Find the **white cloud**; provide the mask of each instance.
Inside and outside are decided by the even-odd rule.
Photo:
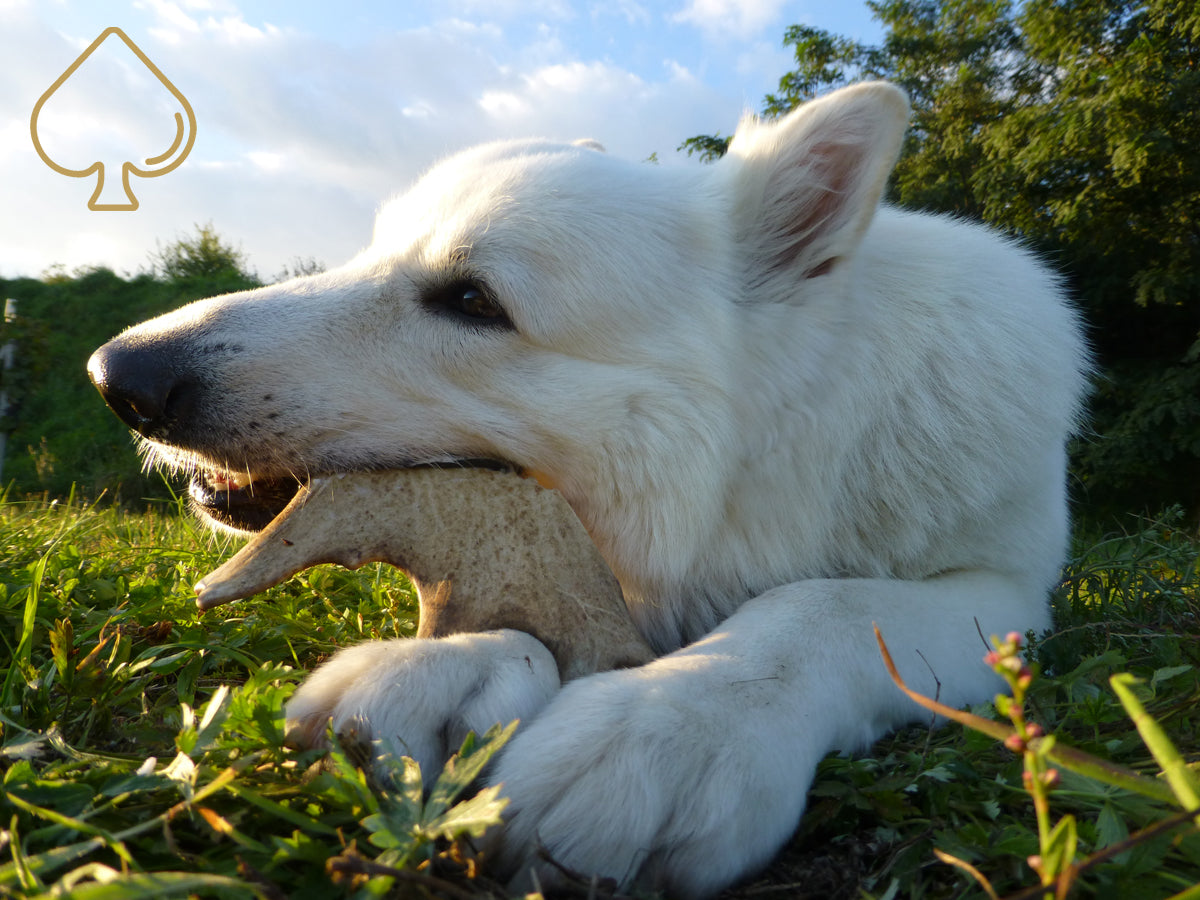
[[[447,8],[462,16],[483,16],[489,19],[505,21],[518,18],[539,17],[563,20],[572,18],[574,14],[569,0],[451,0],[447,2],[443,1],[443,8]]]
[[[659,49],[646,54],[652,64],[640,74],[597,51],[584,51],[567,30],[570,8],[557,0],[507,0],[509,14],[531,10],[542,19],[509,27],[489,3],[487,19],[448,18],[415,28],[378,28],[353,38],[329,35],[292,19],[267,22],[225,0],[139,0],[139,20],[122,25],[190,101],[197,119],[196,145],[182,167],[161,178],[134,180],[141,207],[136,213],[88,212],[89,184],[55,174],[37,158],[29,142],[28,116],[34,100],[104,25],[73,26],[69,16],[54,21],[43,6],[0,15],[0,56],[12,62],[13,77],[0,95],[0,165],[6,174],[0,205],[31,214],[0,218],[0,275],[37,274],[51,264],[105,264],[130,272],[144,265],[156,239],[168,241],[209,220],[225,239],[242,244],[253,264],[267,277],[296,257],[313,256],[335,266],[368,242],[377,204],[406,187],[439,156],[480,141],[527,135],[598,139],[614,154],[640,159],[655,151],[667,163],[684,137],[728,127],[742,111],[742,98],[725,96],[708,85],[701,68],[674,43],[670,62]],[[642,4],[623,0],[618,14],[641,26]],[[594,19],[582,15],[577,26],[595,30]],[[449,11],[462,14],[474,0],[464,0]]]
[[[240,15],[231,15],[217,19],[213,17],[206,18],[203,26],[205,30],[215,33],[226,42],[238,44],[257,42],[279,35],[279,29],[275,26],[268,23],[261,29],[248,24]]]
[[[423,100],[418,100],[413,103],[402,107],[400,111],[402,115],[408,118],[419,119],[428,119],[437,115],[437,110],[430,102]]]
[[[592,20],[600,20],[607,16],[618,16],[624,19],[629,25],[648,26],[652,21],[651,14],[644,5],[633,0],[613,0],[613,2],[603,2],[591,5],[589,12]]]
[[[533,93],[545,96],[551,94],[563,94],[578,95],[590,93],[610,94],[614,92],[624,94],[635,93],[643,89],[643,84],[638,77],[604,63],[595,62],[591,63],[574,62],[566,64],[548,66],[526,77],[526,81]]]
[[[483,112],[494,119],[501,120],[528,116],[533,109],[526,99],[515,92],[504,90],[489,90],[483,92],[479,100],[479,105]]]
[[[181,6],[186,9],[199,12],[216,13],[237,14],[237,6],[230,0],[181,0]]]
[[[770,91],[775,91],[780,77],[785,73],[793,70],[796,65],[794,51],[784,47],[780,41],[772,39],[755,42],[737,52],[733,68],[744,83],[769,85]],[[756,107],[760,104],[761,97],[752,98],[752,105]]]
[[[181,44],[185,36],[194,35],[200,31],[200,24],[183,10],[179,4],[163,0],[142,0],[133,4],[135,8],[148,10],[156,19],[158,24],[147,29],[149,33],[165,43],[173,45]]]
[[[747,38],[755,36],[777,21],[786,0],[690,0],[685,8],[674,15],[673,20],[694,25],[712,36]]]
[[[281,170],[285,166],[286,158],[283,154],[263,151],[252,151],[245,154],[253,165],[262,170],[268,172],[276,172]]]
[[[696,83],[696,79],[692,72],[685,66],[673,59],[666,59],[662,62],[669,74],[672,81]]]

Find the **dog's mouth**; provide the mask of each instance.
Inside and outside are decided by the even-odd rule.
[[[216,469],[204,469],[193,475],[188,491],[192,507],[199,514],[224,527],[245,532],[259,531],[268,525],[287,505],[301,487],[301,482],[294,478],[257,478],[247,473]]]
[[[191,505],[195,512],[223,527],[243,532],[256,532],[262,530],[283,511],[304,484],[297,476],[267,477],[219,468],[202,467],[192,477],[188,490]],[[503,460],[479,458],[465,458],[411,465],[403,468],[485,468],[522,474],[522,468]],[[324,472],[312,474],[334,474]]]

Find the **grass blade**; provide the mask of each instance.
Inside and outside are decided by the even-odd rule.
[[[1178,803],[1186,810],[1200,812],[1200,784],[1162,728],[1147,712],[1133,691],[1133,685],[1141,681],[1128,673],[1120,673],[1110,677],[1110,683],[1146,745],[1163,771]],[[1200,813],[1196,818],[1196,823],[1200,826]]]
[[[55,900],[67,896],[75,900],[153,900],[164,897],[184,896],[195,893],[225,892],[263,897],[264,892],[251,884],[228,876],[190,872],[174,871],[121,873],[101,864],[90,864],[74,872],[64,880],[65,892],[56,888],[30,898],[30,900]],[[96,879],[79,884],[88,877]]]

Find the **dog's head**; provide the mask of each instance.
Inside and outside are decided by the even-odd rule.
[[[371,247],[336,271],[196,303],[130,329],[95,352],[89,374],[115,412],[143,438],[151,460],[191,472],[196,507],[219,522],[246,530],[263,526],[308,475],[335,471],[488,460],[526,470],[563,491],[621,573],[619,544],[652,555],[656,541],[675,545],[663,559],[682,560],[721,516],[728,488],[764,436],[744,433],[738,406],[766,402],[770,366],[748,366],[758,313],[784,305],[828,317],[833,285],[869,223],[902,136],[907,104],[896,89],[874,84],[839,92],[776,123],[744,122],[726,159],[711,167],[657,166],[614,159],[589,145],[516,142],[484,145],[443,162],[380,213]],[[801,342],[794,350],[800,367],[821,365]]]

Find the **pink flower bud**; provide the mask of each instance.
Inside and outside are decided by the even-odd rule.
[[[1005,670],[1019,677],[1021,675],[1029,670],[1020,659],[1014,656],[1007,656],[1001,661],[1000,666]]]

